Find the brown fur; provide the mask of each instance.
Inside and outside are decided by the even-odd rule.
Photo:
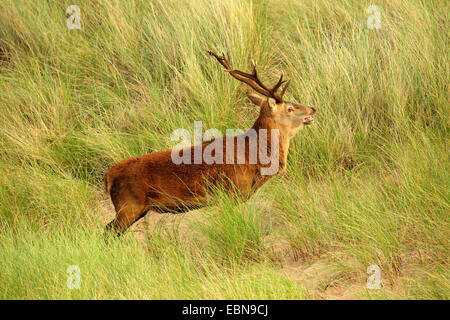
[[[192,164],[173,164],[171,157],[172,150],[167,150],[124,160],[108,169],[104,177],[105,189],[110,195],[117,214],[116,218],[108,225],[108,229],[112,229],[119,235],[150,210],[161,212],[182,212],[205,205],[209,186],[221,185],[233,192],[238,192],[245,197],[249,197],[253,192],[267,181],[272,176],[262,176],[259,168],[270,165],[263,165],[258,162],[254,164],[249,164],[249,139],[246,139],[245,155],[240,155],[235,147],[233,158],[235,164],[193,164],[194,146],[190,146],[191,152]],[[280,128],[279,159],[279,173],[283,172],[286,167],[287,152],[289,145],[288,131],[281,128],[268,116],[267,102],[261,109],[260,116],[253,126],[255,130]],[[223,155],[224,163],[227,156],[226,141],[223,142]],[[217,140],[212,140],[204,143],[201,146],[203,152],[204,148]],[[238,157],[245,157],[245,163],[241,164],[236,163]],[[236,146],[237,137],[223,137],[217,139],[233,139]],[[270,151],[270,135],[267,136],[267,143]]]
[[[174,164],[171,157],[172,150],[167,150],[124,160],[109,168],[105,174],[104,179],[105,191],[109,193],[115,208],[116,218],[107,225],[107,230],[111,230],[120,235],[150,210],[162,213],[169,212],[174,213],[187,211],[206,205],[208,189],[212,186],[220,186],[226,188],[231,193],[239,192],[243,197],[248,197],[272,176],[266,175],[261,175],[260,169],[264,167],[270,167],[270,163],[266,165],[261,164],[258,156],[256,165],[249,162],[249,139],[245,139],[245,150],[243,154],[238,153],[236,136],[227,136],[205,142],[201,145],[189,147],[191,151],[192,164]],[[257,141],[259,150],[259,129],[268,129],[267,150],[271,150],[270,129],[279,129],[279,144],[278,148],[279,160],[278,175],[285,170],[289,141],[303,125],[311,123],[307,119],[316,113],[314,108],[282,101],[282,95],[272,95],[276,90],[269,91],[265,94],[275,97],[266,99],[252,93],[247,94],[251,101],[260,107],[260,114],[253,126],[257,133]],[[201,148],[202,152],[210,144],[217,143],[219,139],[223,140],[223,146],[221,150],[224,164],[208,164],[204,162],[194,165],[194,148]],[[227,154],[226,141],[234,141],[234,154]],[[228,68],[230,64],[223,58],[218,58],[219,62]],[[234,159],[234,164],[228,164],[227,157]],[[237,163],[238,158],[244,160],[242,164]]]

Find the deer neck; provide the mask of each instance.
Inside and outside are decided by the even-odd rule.
[[[261,114],[252,127],[256,132],[258,136],[258,141],[262,141],[259,139],[266,139],[267,146],[269,155],[272,148],[272,133],[274,129],[278,129],[279,135],[278,151],[279,159],[279,173],[284,172],[286,168],[288,151],[289,147],[289,136],[287,131],[275,125],[273,121]],[[267,133],[266,135],[260,135],[260,129],[265,129]]]

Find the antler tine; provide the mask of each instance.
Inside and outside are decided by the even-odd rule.
[[[252,79],[252,75],[246,73],[239,70],[233,70],[230,65],[226,59],[224,53],[222,57],[218,56],[215,52],[211,51],[208,51],[209,54],[213,56],[225,67],[225,71],[227,72],[236,79],[247,84],[256,91],[261,94],[270,98],[271,94],[269,91],[257,86],[259,85]]]
[[[282,71],[280,78],[276,84],[271,88],[267,87],[259,78],[257,73],[256,68],[254,68],[253,73],[255,82],[270,93],[270,97],[274,98],[277,102],[281,102],[283,101],[282,97],[287,87],[287,84],[283,89],[283,90],[282,94],[278,94],[277,91],[280,87],[282,84],[286,82],[287,81],[282,79],[284,75]]]
[[[251,75],[247,74],[249,76],[251,76],[254,81],[260,86],[270,93],[271,94],[270,98],[271,97],[275,98],[278,102],[281,102],[278,97],[276,93],[276,92],[281,84],[282,84],[282,80],[283,74],[282,74],[280,79],[278,83],[274,86],[271,88],[270,88],[263,83],[259,78],[258,73],[256,67],[256,63],[252,58],[252,61],[253,71]]]
[[[208,51],[209,54],[215,57],[218,61],[220,63],[225,67],[226,71],[231,71],[231,67],[227,61],[224,53],[222,53],[222,57],[218,56],[215,52],[211,51]]]
[[[281,99],[282,98],[286,90],[290,84],[290,80],[288,80],[282,90],[280,94]]]
[[[223,53],[221,58],[214,51],[208,51],[209,54],[213,56],[225,67],[226,71],[230,73],[234,78],[247,84],[256,91],[263,95],[267,97],[274,98],[278,103],[283,101],[283,96],[289,84],[289,81],[284,87],[280,95],[276,92],[285,81],[283,81],[283,74],[282,72],[278,82],[271,88],[268,87],[259,79],[256,67],[256,62],[252,59],[252,65],[253,67],[252,74],[248,73],[238,70],[233,70],[230,65],[226,59]]]
[[[271,88],[268,87],[259,79],[256,67],[256,63],[252,58],[252,65],[253,69],[252,74],[241,72],[239,73],[243,76],[250,77],[260,86],[264,89],[268,91],[274,99],[278,102],[283,102],[282,97],[287,86],[283,89],[283,94],[280,94],[280,95],[276,93],[279,88],[282,84],[286,82],[286,80],[283,81],[283,77],[284,75],[282,71],[279,81]]]
[[[285,79],[283,82],[283,77],[284,75],[282,71],[281,74],[279,81],[274,85],[272,89],[274,93],[275,92],[276,92],[283,83],[287,81]]]

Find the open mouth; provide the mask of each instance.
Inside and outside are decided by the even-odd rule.
[[[312,117],[306,117],[305,119],[304,117],[303,124],[310,124],[314,122],[314,118]]]

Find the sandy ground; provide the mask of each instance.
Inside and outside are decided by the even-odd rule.
[[[313,299],[358,299],[357,293],[362,293],[365,289],[364,283],[356,283],[345,286],[336,284],[336,273],[322,258],[312,263],[307,263],[298,258],[294,258],[289,254],[288,245],[271,238],[268,242],[267,249],[269,250],[283,262],[280,265],[280,271],[286,274],[290,279],[304,288],[307,289]],[[161,214],[150,212],[132,226],[128,232],[132,232],[137,241],[143,246],[148,241],[145,230],[151,230],[161,224],[168,226],[176,226],[179,231],[181,236],[188,234],[190,224],[200,220],[202,216],[201,210],[193,210],[188,213],[175,215]],[[105,225],[115,217],[115,210],[108,196],[100,193],[96,197],[101,211],[100,220],[101,224]]]

